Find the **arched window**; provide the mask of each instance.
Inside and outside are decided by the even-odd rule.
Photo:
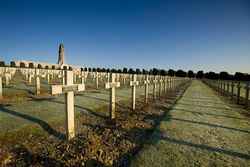
[[[26,67],[24,62],[21,62],[20,65],[20,67],[25,68]]]
[[[37,67],[41,69],[42,67],[41,63],[40,65],[39,63]]]
[[[4,61],[0,61],[0,66],[3,67],[5,66],[5,62]]]
[[[11,67],[16,67],[16,63],[13,61],[10,62]]]
[[[34,64],[33,63],[29,63],[29,68],[34,68]]]

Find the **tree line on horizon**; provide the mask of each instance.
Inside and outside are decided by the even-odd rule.
[[[208,79],[219,80],[217,79],[226,80],[246,81],[250,81],[250,74],[239,72],[237,72],[233,75],[225,71],[218,73],[210,71],[211,72],[206,72],[206,73],[201,70],[196,73],[194,71],[190,70],[186,72],[186,71],[180,69],[176,71],[172,69],[167,70],[163,69],[154,68],[149,70],[142,69],[142,70],[137,68],[137,69],[134,70],[133,68],[114,69],[104,68],[82,68],[83,71],[100,72],[106,72],[119,73],[138,74],[160,75],[167,76],[185,77],[201,79],[205,78]]]

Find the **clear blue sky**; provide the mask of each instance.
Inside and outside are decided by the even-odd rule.
[[[101,0],[77,1],[35,0],[31,1],[11,0],[0,0],[0,58],[8,62],[12,60],[31,60],[55,63],[57,59],[58,46],[60,42],[64,43],[67,63],[84,66],[113,67],[118,68],[122,67],[143,68],[150,68],[155,67],[159,68],[192,70],[219,71],[225,70],[232,73],[236,71],[246,72],[250,73],[250,0],[171,0]]]

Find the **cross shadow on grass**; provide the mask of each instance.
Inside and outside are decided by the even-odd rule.
[[[66,138],[65,134],[63,134],[59,132],[54,129],[46,122],[40,119],[33,116],[30,116],[30,115],[19,112],[13,111],[9,109],[5,106],[0,104],[0,112],[6,113],[14,116],[19,117],[23,119],[25,119],[34,123],[38,124],[40,127],[51,135],[52,135],[61,140],[65,140]]]
[[[202,112],[187,110],[188,109],[175,108],[175,110],[180,111],[182,111],[196,114],[203,115],[208,115],[218,117],[229,118],[234,119],[245,120],[249,120],[247,119],[242,118],[238,117],[235,117],[221,114],[217,114],[206,112]]]
[[[167,141],[167,142],[175,144],[184,146],[188,146],[194,148],[207,151],[210,152],[215,152],[227,155],[234,157],[250,160],[250,155],[248,154],[238,152],[230,149],[226,149],[214,147],[203,144],[199,144],[193,143],[189,141],[186,141],[182,139],[178,139],[168,136],[165,131],[162,131],[158,128],[157,128],[154,133],[153,137],[149,140],[148,144],[154,145],[158,143],[161,140]],[[180,121],[180,123],[183,122],[193,123],[196,124],[209,126],[218,128],[222,128],[239,132],[250,134],[250,132],[246,130],[244,130],[218,125],[207,123],[195,121],[188,120],[176,118],[172,117],[171,113],[168,112],[165,116],[164,121],[169,122],[173,120]]]
[[[186,146],[201,150],[203,150],[213,153],[211,152],[215,152],[227,155],[234,157],[250,160],[250,155],[232,150],[209,146],[204,144],[198,144],[188,141],[171,137],[167,135],[167,132],[163,131],[161,131],[158,127],[154,132],[153,136],[151,138],[148,142],[148,144],[153,145],[157,144],[161,139],[170,143],[176,144],[182,146]],[[173,120],[176,120],[176,118],[173,118],[171,114],[168,112],[165,116],[163,120],[169,122]],[[187,120],[177,119],[180,121],[185,121]],[[189,123],[196,123],[198,122],[189,121],[191,122]],[[218,127],[217,126],[217,125],[211,125],[212,126]],[[245,133],[249,133],[248,131]],[[210,126],[210,124],[208,125]],[[225,128],[224,126],[223,128]],[[236,130],[235,128],[234,130]],[[240,131],[242,131],[241,129]],[[243,132],[245,132],[244,130]]]
[[[188,86],[186,86],[185,89],[179,90],[181,91],[172,92],[171,95],[165,99],[169,99],[166,101],[171,101],[167,107],[160,101],[154,101],[157,103],[154,103],[152,107],[158,111],[160,110],[163,111],[162,114],[149,113],[138,111],[133,113],[133,114],[137,115],[143,115],[143,122],[147,122],[150,121],[150,125],[152,122],[152,127],[148,129],[143,127],[139,128],[134,128],[130,129],[127,133],[129,134],[133,133],[137,133],[139,137],[133,138],[135,137],[130,138],[131,142],[136,143],[137,145],[138,146],[121,155],[116,161],[115,165],[120,166],[130,166],[131,162],[135,157],[136,154],[141,151],[145,144],[149,144],[149,140],[154,133],[157,128],[158,127],[159,127],[161,121],[166,119],[165,115],[171,110],[180,98],[181,98],[185,91]]]
[[[96,112],[88,108],[78,105],[75,104],[74,106],[80,109],[82,109],[85,113],[99,117],[103,118],[107,118],[106,114],[102,114],[101,112]],[[61,101],[55,100],[46,100],[49,102],[54,103],[61,104],[65,105],[65,103]]]
[[[240,158],[250,160],[250,155],[248,154],[246,154],[238,152],[232,150],[219,148],[206,145],[202,144],[197,144],[187,141],[179,139],[177,139],[170,137],[164,136],[159,139],[163,140],[168,141],[168,142],[180,145],[187,146],[199,149],[204,150],[211,152],[215,152],[228,155],[231,156]]]
[[[218,107],[214,106],[204,105],[195,104],[195,105],[195,107],[208,108],[210,108],[218,110],[232,110],[225,107]],[[186,106],[184,105],[188,106],[192,106],[193,108],[194,105],[192,104],[190,104],[181,102],[177,104],[179,105],[183,105]]]
[[[219,125],[203,122],[190,120],[177,118],[172,117],[171,120],[173,120],[183,122],[202,125],[213,127],[216,128],[221,128],[233,131],[245,133],[250,134],[250,131],[239,129],[231,127],[223,126],[224,125]]]

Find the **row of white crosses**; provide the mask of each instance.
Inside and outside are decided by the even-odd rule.
[[[219,80],[216,82],[214,80],[210,80],[206,79],[205,82],[212,87],[214,87],[219,92],[224,95],[226,95],[230,96],[233,101],[236,92],[236,100],[237,104],[241,103],[240,102],[240,98],[241,90],[242,86],[240,82],[231,81],[227,81]],[[245,107],[248,108],[249,106],[249,96],[250,86],[250,82],[247,82],[244,88],[245,88],[245,95],[244,99],[245,101]],[[234,90],[235,86],[237,89],[235,93]],[[230,84],[231,86],[231,91],[230,88]]]
[[[74,91],[84,91],[85,89],[85,85],[83,80],[81,84],[73,84],[73,72],[71,71],[65,71],[66,75],[66,77],[65,75],[66,81],[65,85],[52,85],[51,90],[51,94],[54,95],[65,93],[65,101],[66,105],[65,109],[66,115],[66,135],[68,140],[69,140],[75,136],[74,123]],[[110,118],[111,120],[115,119],[116,103],[116,88],[120,87],[120,82],[116,82],[116,74],[112,73],[111,76],[111,82],[107,82],[105,85],[105,88],[110,90],[110,103],[109,108]],[[132,100],[131,104],[132,106],[132,110],[135,110],[136,90],[136,85],[137,87],[139,83],[136,79],[136,74],[132,75],[132,80],[130,81],[130,85],[132,88]],[[146,79],[144,83],[145,85],[145,102],[148,102],[148,87],[150,82],[148,76],[146,76]]]
[[[3,97],[3,75],[5,79],[5,85],[8,86],[10,82],[10,81],[15,74],[16,70],[15,68],[7,67],[0,67],[0,99],[4,98]]]
[[[14,75],[16,71],[16,69],[15,68],[7,67],[0,67],[0,76],[1,74],[3,78],[4,75],[5,81],[5,85],[8,86],[10,82],[10,81]]]

